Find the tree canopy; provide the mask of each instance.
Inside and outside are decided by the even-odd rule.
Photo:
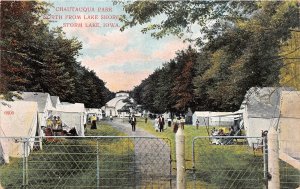
[[[203,44],[203,39],[209,39],[218,36],[222,29],[227,28],[224,26],[229,26],[236,19],[246,19],[252,14],[254,10],[257,10],[257,3],[249,1],[248,2],[232,1],[163,1],[156,0],[152,1],[136,1],[129,3],[122,2],[124,5],[124,9],[127,14],[122,16],[121,20],[124,24],[121,30],[138,25],[142,25],[144,26],[142,30],[143,33],[150,32],[152,36],[158,39],[167,35],[172,34],[190,40],[196,40],[198,44]],[[192,38],[186,38],[186,34],[191,34],[195,32],[195,27],[205,35]]]
[[[59,96],[62,101],[77,102],[83,103],[88,107],[101,107],[112,97],[112,93],[105,87],[105,83],[96,76],[95,72],[91,71],[84,67],[76,60],[83,45],[75,38],[67,39],[61,28],[50,29],[48,24],[41,19],[48,12],[47,8],[49,5],[43,2],[31,1],[1,1],[1,35],[0,44],[1,48],[0,91],[1,94],[6,94],[10,91],[25,91],[46,92],[52,95]]]
[[[234,111],[238,109],[248,89],[252,87],[265,87],[285,85],[299,86],[298,79],[299,67],[294,65],[299,63],[299,48],[294,41],[298,37],[295,33],[291,34],[293,29],[299,28],[299,3],[292,1],[285,2],[281,1],[272,2],[268,1],[259,2],[199,1],[189,1],[185,2],[177,1],[168,2],[152,1],[128,3],[125,7],[128,15],[123,17],[124,28],[142,24],[148,26],[142,31],[153,31],[152,35],[157,38],[170,34],[181,36],[190,29],[191,25],[196,24],[203,28],[198,31],[203,33],[204,38],[198,38],[194,51],[190,48],[184,51],[178,52],[175,58],[164,64],[162,68],[155,71],[156,76],[151,75],[135,88],[135,94],[151,99],[153,109],[159,112],[170,111],[184,112],[189,108],[196,110]],[[160,15],[164,19],[158,24],[153,24],[153,19]],[[172,106],[164,106],[166,100],[171,102]],[[165,80],[168,87],[163,85]]]

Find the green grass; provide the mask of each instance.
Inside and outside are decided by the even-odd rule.
[[[96,131],[95,129],[90,129],[90,125],[88,124],[87,126],[85,135],[88,136],[126,136],[125,134],[115,129],[109,125],[105,124],[101,122],[97,122],[97,127]]]
[[[85,187],[96,188],[97,182],[102,186],[123,186],[132,187],[134,183],[130,174],[133,174],[132,165],[134,153],[134,145],[132,141],[128,139],[121,139],[102,138],[98,139],[56,139],[52,141],[45,140],[43,146],[43,150],[33,151],[28,158],[28,184],[29,188],[53,188],[57,187],[72,188],[81,188]],[[0,166],[0,175],[1,185],[5,188],[19,188],[22,184],[22,159],[18,158],[11,158],[9,164]],[[86,136],[124,136],[125,134],[118,131],[109,126],[101,123],[97,130],[93,130],[87,129]],[[97,172],[97,164],[99,168]],[[99,176],[97,181],[97,173]]]
[[[232,187],[235,188],[247,184],[252,187],[254,181],[249,179],[254,176],[257,180],[254,187],[260,188],[263,186],[262,173],[263,167],[262,160],[262,154],[259,152],[254,153],[250,147],[246,145],[212,145],[208,138],[203,138],[195,140],[195,169],[196,183],[197,187],[201,186],[211,188],[219,188],[230,182],[235,178],[244,179],[242,180],[235,180]],[[192,147],[193,139],[198,136],[208,136],[207,129],[204,127],[200,127],[197,130],[195,126],[185,125],[184,131],[185,137],[185,152],[187,172],[187,187],[190,188],[194,185],[192,169],[193,169],[192,154]],[[172,159],[175,160],[175,134],[173,131],[172,127],[168,127],[164,132],[156,132],[153,127],[153,123],[149,120],[146,124],[143,119],[139,119],[137,125],[139,127],[158,137],[168,138],[171,140],[172,152]],[[172,165],[174,169],[176,166],[175,162]],[[243,169],[243,172],[239,171]]]
[[[280,160],[280,188],[285,188],[283,189],[290,188],[295,188],[299,187],[300,183],[300,170],[298,170],[291,166],[287,163],[283,161]]]
[[[134,143],[129,139],[108,138],[102,140],[88,139],[80,139],[72,140],[68,139],[56,140],[54,142],[44,141],[43,150],[32,152],[28,160],[28,180],[29,188],[53,188],[57,186],[62,186],[65,188],[80,188],[88,186],[95,188],[97,181],[97,144],[98,148],[99,184],[103,186],[120,186],[132,188],[136,184],[133,178],[134,170],[132,170],[132,166],[134,150]],[[194,137],[199,136],[207,136],[206,128],[202,127],[198,130],[193,126],[186,125],[184,131],[186,138],[186,154],[187,180],[187,188],[191,188],[194,186],[204,188],[219,188],[224,187],[241,188],[245,187],[258,188],[263,188],[263,183],[262,172],[263,168],[262,159],[262,155],[260,151],[253,152],[247,145],[212,145],[208,139],[197,139],[195,142],[195,174],[192,174],[192,142]],[[1,185],[5,188],[19,188],[22,184],[22,159],[16,158],[10,158],[10,164],[0,166],[0,177]],[[175,134],[170,126],[162,133],[155,131],[151,122],[145,124],[143,120],[139,119],[137,125],[139,127],[158,137],[167,138],[171,141],[172,159],[175,160]],[[298,186],[294,179],[299,179],[299,172],[281,162],[281,174],[282,187],[286,188]],[[125,134],[120,132],[108,125],[102,123],[98,123],[98,130],[91,130],[87,127],[87,136],[124,136]],[[171,166],[176,167],[174,160]],[[196,176],[196,182],[193,181],[193,176]],[[290,175],[297,175],[293,179]],[[252,176],[256,179],[251,180]]]
[[[139,119],[138,118],[137,127],[141,128],[154,135],[158,137],[167,138],[171,140],[172,152],[172,157],[175,158],[175,134],[173,131],[172,127],[167,127],[167,129],[162,132],[156,132],[151,121],[149,119],[147,123],[145,123],[143,119]],[[199,127],[198,131],[195,127],[187,125],[184,130],[185,137],[186,157],[187,160],[191,160],[192,158],[192,152],[191,154],[192,148],[192,141],[194,137],[199,136],[208,136],[206,129],[203,127]]]

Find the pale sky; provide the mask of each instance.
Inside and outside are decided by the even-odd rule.
[[[47,2],[53,3],[54,7],[49,10],[52,16],[51,21],[51,27],[61,26],[65,23],[73,23],[82,24],[82,27],[65,27],[63,28],[68,38],[77,37],[83,44],[80,57],[77,58],[83,65],[96,72],[97,76],[106,83],[106,87],[115,92],[122,90],[130,90],[137,85],[157,68],[162,66],[162,64],[175,57],[175,52],[186,48],[189,44],[183,42],[175,36],[168,36],[158,40],[151,37],[150,34],[142,34],[140,31],[141,27],[134,27],[121,32],[118,27],[102,27],[106,23],[122,24],[116,19],[101,19],[102,15],[120,15],[125,14],[121,5],[115,6],[111,1],[87,0],[74,1],[58,0],[47,0]],[[107,7],[112,10],[109,12],[98,12],[99,7]],[[85,27],[85,24],[98,23],[101,27]],[[98,15],[100,18],[94,19],[87,18],[87,15]],[[81,19],[70,19],[71,17],[66,15],[77,15]],[[87,12],[81,12],[75,8],[84,8]]]

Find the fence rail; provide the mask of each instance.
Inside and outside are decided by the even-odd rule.
[[[0,175],[1,185],[5,188],[99,188],[171,188],[172,171],[171,166],[171,154],[170,149],[171,143],[169,139],[164,138],[142,137],[106,137],[56,137],[34,138],[20,138],[16,137],[10,138],[0,138],[2,154],[0,169]],[[4,156],[9,156],[9,162],[5,163],[7,157]],[[39,141],[42,140],[42,148],[40,148]]]
[[[171,142],[168,138],[143,137],[111,136],[96,137],[92,136],[82,137],[68,137],[57,136],[53,137],[42,137],[31,138],[25,137],[0,137],[0,180],[2,188],[104,188],[173,188],[175,181],[175,176],[172,171]],[[192,146],[192,169],[186,171],[187,188],[268,188],[268,181],[273,178],[268,169],[269,165],[268,158],[269,153],[268,143],[272,142],[260,137],[242,137],[200,136],[193,139]],[[291,164],[287,158],[279,155],[280,188],[297,188],[300,184],[300,170],[296,167],[300,164]],[[288,149],[284,146],[280,145],[280,149]]]

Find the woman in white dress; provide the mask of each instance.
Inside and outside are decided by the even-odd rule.
[[[158,132],[159,130],[159,117],[160,116],[156,117],[155,122],[155,126],[154,124],[155,128],[155,131]]]

